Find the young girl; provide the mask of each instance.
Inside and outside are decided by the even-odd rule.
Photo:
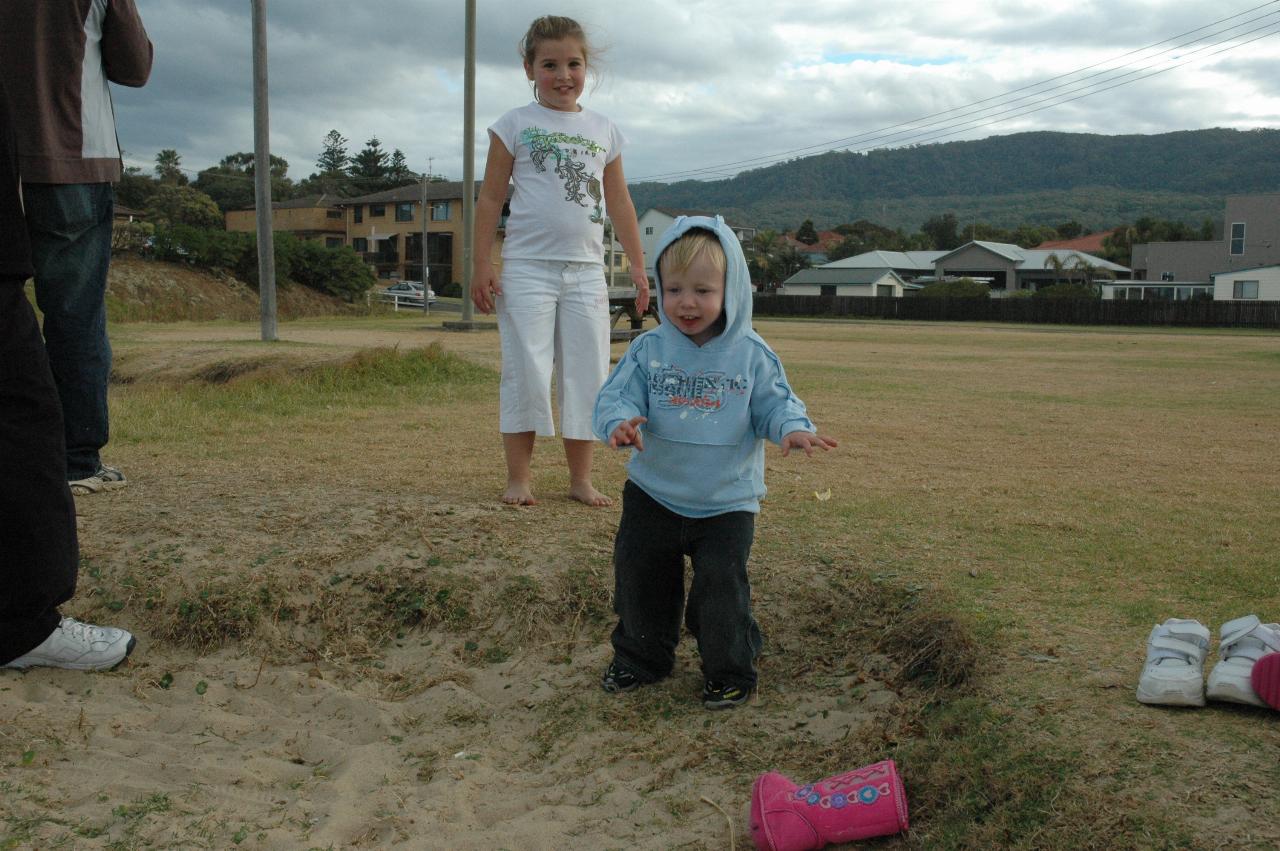
[[[636,305],[641,314],[648,307],[649,291],[635,210],[626,186],[620,153],[627,140],[608,118],[578,105],[591,64],[591,53],[583,28],[569,17],[545,16],[534,21],[519,46],[525,72],[533,86],[535,101],[510,111],[489,127],[490,149],[476,210],[472,299],[482,314],[497,310],[501,342],[500,422],[507,468],[506,504],[534,505],[530,468],[536,435],[554,436],[549,387],[554,373],[563,441],[570,474],[570,497],[594,507],[612,503],[592,485],[592,405],[608,371],[610,335],[607,288],[603,265],[603,222],[606,209],[630,262],[631,279],[638,291]],[[515,177],[499,279],[489,256],[510,179]]]

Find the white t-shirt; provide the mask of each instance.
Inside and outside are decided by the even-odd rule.
[[[502,253],[503,259],[532,259],[603,263],[604,167],[618,157],[627,140],[606,116],[585,108],[577,112],[561,112],[533,102],[507,112],[488,128],[514,157],[513,174],[514,187]]]

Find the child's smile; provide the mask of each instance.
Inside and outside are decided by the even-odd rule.
[[[687,268],[678,271],[665,269],[662,278],[662,307],[664,316],[700,347],[717,335],[714,327],[723,310],[725,276],[705,252],[697,255]]]
[[[539,103],[551,109],[572,112],[580,110],[577,102],[585,87],[587,64],[582,46],[575,38],[544,40],[537,45],[535,62],[525,67],[528,78],[534,82]]]

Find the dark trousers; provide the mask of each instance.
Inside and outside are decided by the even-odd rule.
[[[762,646],[762,634],[751,612],[747,566],[754,533],[754,512],[731,512],[704,518],[688,518],[668,510],[629,480],[624,487],[622,516],[615,543],[615,610],[620,619],[612,635],[616,661],[645,681],[658,681],[672,672],[682,619],[697,641],[705,679],[750,689],[756,683],[755,659]],[[690,556],[693,572],[687,606],[684,597],[684,556]]]
[[[109,440],[107,393],[112,355],[107,333],[105,297],[110,256],[114,192],[112,184],[26,184],[22,190],[34,265],[36,301],[44,315],[43,330],[48,357],[63,410],[68,474],[71,480],[87,478],[100,469],[100,450]]]
[[[58,605],[73,596],[76,584],[78,557],[74,504],[67,483],[62,415],[39,326],[19,281],[0,280],[0,665],[22,655],[39,645],[59,623]]]

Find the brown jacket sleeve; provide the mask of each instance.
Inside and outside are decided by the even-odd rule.
[[[130,87],[141,87],[148,81],[153,59],[153,47],[148,37],[137,9],[134,0],[109,0],[103,22],[103,32],[101,46],[103,65],[107,77],[111,82]]]

